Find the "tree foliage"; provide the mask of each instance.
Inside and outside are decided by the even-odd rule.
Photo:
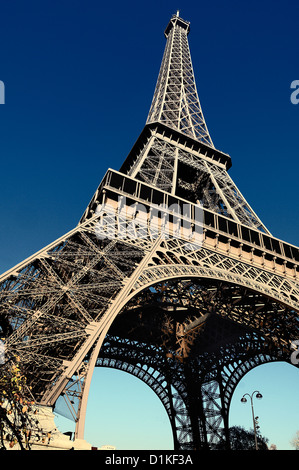
[[[229,429],[230,441],[230,450],[256,450],[255,443],[254,431],[247,431],[242,427],[238,426],[234,426]],[[258,434],[257,437],[258,446],[258,450],[269,450],[267,445],[268,439]],[[218,443],[215,448],[217,450],[227,450],[226,443],[224,440]]]
[[[36,415],[37,411],[34,406],[34,401],[31,395],[30,390],[26,382],[26,378],[22,373],[19,358],[17,357],[0,366],[0,449],[12,448],[18,443],[20,450],[30,449],[30,440],[33,434],[38,435],[40,431]]]
[[[296,449],[294,450],[299,450],[299,431],[297,431],[295,436],[294,437],[291,442],[291,445]]]

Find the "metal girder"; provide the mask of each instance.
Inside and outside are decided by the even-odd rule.
[[[267,229],[255,213],[228,174],[226,168],[207,159],[205,155],[193,150],[186,151],[174,140],[166,139],[152,131],[152,137],[136,158],[136,164],[132,166],[128,174],[133,177],[155,187],[182,197],[193,202],[200,202],[206,208],[228,217],[237,222],[263,231],[269,234]]]
[[[175,15],[171,20],[167,28],[167,41],[153,99],[149,113],[147,123],[159,121],[185,134],[204,142],[213,147],[213,143],[207,128],[202,111],[197,92],[187,36],[190,25]]]
[[[164,237],[160,230],[152,231],[147,219],[139,219],[138,228],[143,237],[137,237],[133,218],[127,210],[109,214],[109,207],[104,205],[92,219],[88,219],[74,231],[38,254],[26,263],[14,268],[9,275],[2,278],[1,304],[4,330],[6,321],[12,329],[6,340],[8,350],[21,356],[36,397],[44,404],[53,404],[78,373],[81,378],[80,416],[83,421],[89,386],[89,376],[106,335],[124,306],[150,286],[173,279],[215,279],[244,287],[297,310],[299,293],[296,279],[278,274],[255,263],[242,260],[239,255],[225,254],[217,246],[206,248],[204,237],[201,244],[190,243],[188,238]],[[281,348],[288,349],[294,337],[281,335],[281,328],[276,330],[275,322],[268,319],[267,328],[263,334],[280,335],[279,344]],[[236,323],[247,320],[246,327],[253,328],[256,317],[254,308],[241,314],[237,311],[229,318]],[[197,435],[201,445],[208,445],[207,419],[202,410]],[[285,322],[289,317],[289,329],[296,335],[297,315],[285,314]],[[222,421],[219,417],[209,425],[218,439]],[[97,352],[82,374],[80,366],[93,349]],[[185,352],[191,349],[181,342],[180,346]],[[187,441],[192,440],[188,431]]]
[[[97,365],[117,368],[128,371],[148,384],[161,399],[173,425],[175,448],[182,450],[216,447],[218,442],[228,435],[228,416],[231,397],[238,382],[252,367],[271,361],[288,359],[289,350],[283,348],[283,340],[279,345],[274,338],[278,331],[284,329],[287,335],[292,331],[298,333],[298,322],[293,312],[283,314],[280,306],[262,296],[232,285],[206,282],[177,280],[164,282],[145,291],[126,305],[115,321],[101,349]],[[189,344],[188,354],[182,356],[182,328],[174,330],[174,323],[184,326],[183,331],[186,335],[200,323],[194,319],[195,314],[204,320]],[[172,398],[179,396],[179,404],[172,400],[174,406],[171,408],[167,392],[170,388]],[[271,322],[272,337],[267,337],[267,332]],[[254,312],[249,320],[248,311]]]

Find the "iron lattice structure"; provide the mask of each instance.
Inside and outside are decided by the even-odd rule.
[[[19,354],[37,403],[53,407],[63,395],[76,421],[76,437],[83,438],[88,393],[94,368],[98,366],[110,367],[129,372],[145,382],[158,396],[166,409],[172,426],[175,449],[213,449],[221,439],[229,446],[228,414],[231,399],[238,381],[253,367],[271,361],[290,361],[292,342],[299,337],[298,319],[299,303],[299,248],[273,237],[246,201],[228,174],[231,158],[214,147],[203,116],[196,88],[188,42],[189,24],[177,15],[172,17],[165,31],[167,41],[153,100],[145,127],[119,171],[108,169],[80,221],[74,229],[2,275],[0,279],[0,317],[1,337],[5,338],[6,354]]]

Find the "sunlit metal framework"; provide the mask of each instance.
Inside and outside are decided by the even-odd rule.
[[[150,112],[145,127],[119,171],[108,170],[77,226],[71,231],[5,273],[0,278],[0,318],[1,338],[5,338],[6,355],[18,354],[37,402],[54,408],[63,399],[76,421],[76,437],[83,438],[87,400],[94,368],[98,366],[110,367],[129,372],[145,382],[159,397],[170,419],[175,449],[213,449],[223,440],[229,449],[229,407],[234,390],[240,379],[252,368],[270,361],[290,361],[292,342],[299,338],[299,252],[298,248],[273,237],[254,212],[227,173],[231,165],[230,156],[214,148],[204,120],[196,89],[188,43],[189,23],[174,14],[165,31],[167,42]]]

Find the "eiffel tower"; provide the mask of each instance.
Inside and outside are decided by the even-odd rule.
[[[247,202],[228,174],[231,163],[230,156],[214,147],[202,111],[195,82],[188,42],[190,24],[176,13],[165,28],[166,45],[153,99],[145,126],[119,171],[108,169],[76,227],[5,273],[0,278],[0,318],[1,338],[5,338],[6,356],[18,355],[37,403],[54,409],[56,402],[63,399],[72,411],[76,424],[76,438],[83,438],[87,400],[94,367],[108,367],[125,371],[139,378],[155,392],[164,406],[172,426],[174,450],[213,449],[221,441],[229,448],[228,414],[232,395],[239,381],[252,368],[271,361],[291,361],[291,345],[299,336],[298,318],[299,306],[299,248],[273,237]]]

